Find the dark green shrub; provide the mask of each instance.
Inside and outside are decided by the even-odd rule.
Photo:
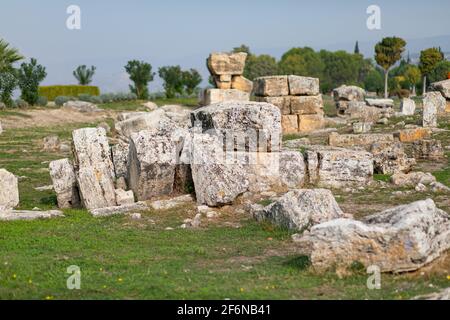
[[[90,102],[96,104],[101,104],[103,103],[103,99],[102,101],[101,97],[97,96],[91,96],[90,99],[89,103]]]
[[[28,108],[29,106],[28,102],[22,99],[18,99],[14,102],[16,103],[16,107],[19,108]]]
[[[39,97],[39,85],[45,78],[47,74],[44,66],[37,64],[37,59],[31,58],[29,63],[22,63],[20,68],[17,72],[18,85],[21,90],[21,99],[25,100],[28,104],[32,105],[36,104]]]
[[[148,83],[154,80],[154,72],[152,72],[152,67],[150,64],[143,61],[131,60],[125,67],[126,72],[129,74],[130,79],[134,84],[129,86],[131,91],[131,92],[135,93],[139,99],[146,100],[149,94],[148,89]]]
[[[63,106],[63,104],[71,100],[70,97],[64,96],[59,96],[55,98],[54,101],[57,106]]]
[[[39,87],[39,95],[44,96],[50,101],[55,101],[56,97],[61,96],[77,97],[81,94],[85,94],[93,96],[100,96],[100,91],[98,87],[94,86],[69,85],[57,85],[55,86],[43,86]]]
[[[37,105],[39,106],[43,106],[43,107],[47,106],[48,101],[46,97],[40,96],[39,96],[37,101]]]
[[[91,97],[93,97],[89,94],[86,94],[82,93],[84,94],[79,94],[78,96],[78,100],[87,102],[91,102]]]
[[[12,107],[13,103],[12,95],[14,90],[17,86],[18,83],[15,70],[13,69],[9,69],[3,72],[0,72],[0,102],[3,102],[6,106],[7,107]]]

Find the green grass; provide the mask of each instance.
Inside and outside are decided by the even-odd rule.
[[[94,218],[83,211],[68,210],[64,218],[42,221],[0,223],[0,299],[105,299],[317,299],[341,298],[356,299],[389,299],[408,298],[417,294],[433,291],[448,284],[448,280],[443,276],[424,277],[411,281],[410,276],[382,275],[382,290],[367,290],[366,285],[367,276],[359,271],[341,279],[335,273],[315,274],[304,256],[295,254],[273,255],[266,254],[269,250],[276,251],[289,241],[289,234],[282,230],[272,228],[266,229],[254,222],[246,221],[240,229],[212,226],[207,229],[195,230],[176,229],[171,231],[163,230],[171,222],[169,216],[184,213],[169,211],[162,215],[151,212],[145,213],[143,221],[133,221],[126,217]],[[70,290],[66,289],[67,269],[71,264],[81,268],[81,290]],[[156,225],[149,225],[145,221],[150,218],[156,220]],[[433,283],[434,289],[428,288],[429,283]]]
[[[374,180],[378,181],[389,182],[391,177],[391,175],[385,174],[374,174],[374,177],[373,175]]]
[[[182,105],[190,107],[198,107],[199,105],[198,98],[194,97],[195,98],[179,98],[165,99],[167,98],[161,99],[157,99],[151,101],[155,102],[158,106],[169,105]]]
[[[144,212],[142,220],[133,220],[126,216],[118,216],[106,218],[94,218],[84,210],[65,210],[65,217],[48,220],[0,222],[0,299],[255,299],[406,299],[419,294],[429,293],[448,286],[447,271],[427,272],[424,277],[418,274],[382,274],[382,290],[368,290],[366,286],[367,275],[359,270],[354,270],[348,276],[340,277],[333,272],[318,274],[310,267],[309,260],[294,250],[295,246],[291,241],[291,233],[264,223],[259,224],[250,217],[220,217],[216,223],[209,223],[204,217],[201,229],[193,230],[178,228],[186,218],[192,218],[195,214],[195,204],[162,212],[152,211]],[[20,208],[29,209],[37,206],[42,209],[56,208],[55,195],[52,191],[35,191],[35,187],[51,184],[47,169],[49,161],[68,156],[68,154],[41,152],[40,141],[49,134],[58,134],[62,140],[69,140],[73,129],[97,124],[88,123],[44,128],[6,130],[0,137],[0,166],[19,176],[24,176],[19,183],[21,201]],[[390,191],[372,191],[364,193],[343,195],[343,203],[350,201],[360,205],[386,200]],[[68,290],[65,285],[68,277],[67,268],[72,265],[81,267],[81,290]],[[239,228],[226,225],[230,220],[240,224]],[[168,226],[175,230],[165,230]]]

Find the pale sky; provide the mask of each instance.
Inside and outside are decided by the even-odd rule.
[[[127,61],[133,59],[142,59],[151,63],[155,72],[159,66],[180,64],[184,68],[197,68],[206,77],[205,59],[210,51],[226,51],[243,43],[249,45],[254,53],[267,53],[278,57],[289,48],[297,46],[310,46],[316,49],[324,48],[331,50],[343,49],[352,50],[356,40],[360,40],[362,51],[371,56],[373,44],[384,36],[400,36],[410,41],[410,50],[416,52],[426,45],[439,45],[446,51],[450,51],[450,0],[398,0],[394,1],[380,0],[303,1],[299,0],[229,0],[225,1],[203,0],[166,0],[162,1],[142,0],[117,1],[111,0],[0,0],[0,36],[19,49],[24,56],[37,58],[39,62],[47,67],[48,76],[44,84],[65,84],[76,83],[71,71],[79,64],[96,65],[98,70],[93,82],[104,91],[127,91],[128,80],[123,68]],[[68,5],[78,5],[81,9],[81,30],[70,30],[66,29],[67,9]],[[368,30],[366,23],[368,16],[365,9],[373,3],[381,8],[381,30]],[[160,90],[160,82],[156,81],[149,86],[151,91]]]

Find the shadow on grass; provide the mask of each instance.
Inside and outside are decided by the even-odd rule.
[[[284,266],[301,271],[307,270],[311,265],[311,261],[309,257],[310,256],[302,255],[300,256],[292,257],[288,260],[283,263]]]

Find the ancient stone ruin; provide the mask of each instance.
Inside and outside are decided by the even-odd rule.
[[[243,76],[247,53],[239,52],[241,53],[212,53],[207,60],[207,66],[216,87],[217,88],[208,88],[203,91],[201,101],[201,105],[208,105],[220,102],[229,101],[249,101],[253,86],[253,82],[243,77]]]
[[[280,108],[282,115],[282,125],[284,133],[309,132],[322,128],[324,125],[324,116],[322,96],[319,89],[319,79],[315,78],[305,77],[291,75],[289,76],[277,76],[261,77],[254,80],[255,85],[254,92],[257,101],[270,103]]]
[[[333,90],[333,95],[337,110],[338,115],[348,117],[352,119],[359,119],[367,123],[373,123],[382,118],[390,118],[394,114],[393,107],[395,102],[391,99],[378,99],[366,98],[366,91],[360,87],[343,85]]]
[[[438,82],[432,83],[430,87],[431,87],[432,90],[440,92],[443,97],[445,98],[446,102],[445,110],[446,112],[450,112],[450,79],[446,80],[445,80]]]
[[[324,271],[333,268],[345,268],[355,261],[362,263],[366,267],[377,264],[382,272],[400,272],[416,270],[439,257],[442,253],[450,248],[450,219],[447,213],[439,209],[431,199],[427,199],[389,209],[366,217],[361,221],[350,219],[336,219],[313,226],[310,231],[303,234],[294,236],[294,241],[310,255],[312,266],[318,271]]]

